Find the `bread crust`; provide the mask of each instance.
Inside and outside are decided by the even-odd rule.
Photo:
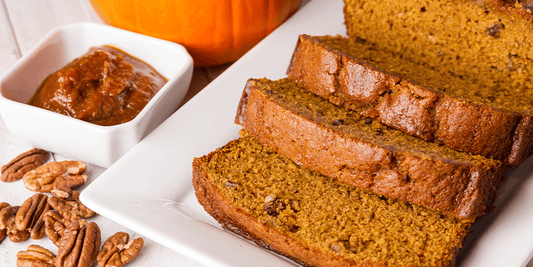
[[[513,112],[466,102],[433,89],[424,87],[372,66],[328,47],[312,36],[301,35],[299,39],[287,71],[288,78],[312,92],[336,104],[356,111],[363,116],[374,118],[388,126],[425,140],[442,144],[456,150],[501,160],[506,165],[515,166],[524,161],[531,153],[530,148],[533,143],[533,122],[531,114]]]
[[[298,164],[343,182],[381,195],[414,203],[438,210],[445,214],[455,215],[466,220],[473,220],[491,210],[502,178],[500,166],[490,166],[483,164],[475,165],[469,162],[459,161],[452,158],[434,158],[415,154],[399,146],[393,147],[367,141],[355,135],[337,132],[333,129],[303,116],[277,102],[255,86],[261,80],[249,79],[240,102],[235,122],[265,145],[286,156]]]

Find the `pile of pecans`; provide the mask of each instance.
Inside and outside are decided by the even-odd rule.
[[[143,238],[129,240],[129,235],[124,232],[118,232],[107,239],[100,251],[101,235],[98,225],[94,222],[85,221],[97,214],[85,206],[79,199],[80,193],[73,189],[87,183],[87,177],[85,173],[87,168],[85,163],[78,161],[47,162],[49,158],[49,153],[41,149],[33,149],[18,156],[1,168],[1,180],[5,182],[14,182],[22,179],[25,187],[37,193],[25,200],[21,206],[12,206],[5,202],[0,202],[0,243],[7,237],[12,242],[23,242],[30,238],[35,239],[49,238],[58,248],[58,256],[38,245],[29,245],[26,251],[20,251],[17,255],[17,266],[21,267],[44,266],[48,267],[93,266],[96,261],[100,267],[123,266],[135,258],[143,247]]]

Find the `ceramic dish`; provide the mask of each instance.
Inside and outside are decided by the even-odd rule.
[[[207,266],[281,266],[294,263],[260,249],[256,246],[225,231],[209,216],[197,202],[192,185],[191,163],[193,158],[204,155],[238,137],[239,127],[233,123],[238,103],[247,79],[265,77],[276,79],[284,77],[299,34],[304,33],[313,35],[328,34],[345,34],[342,11],[343,1],[312,0],[289,20],[238,61],[122,158],[83,191],[81,197],[85,204],[99,213],[123,225]],[[459,256],[457,266],[504,266],[513,267],[524,266],[529,260],[533,251],[533,207],[533,180],[530,160],[508,174],[509,179],[503,186],[496,210],[475,224]]]
[[[39,148],[65,155],[103,167],[109,167],[176,110],[186,94],[191,79],[193,66],[192,58],[181,45],[99,24],[83,22],[60,27],[53,30],[0,77],[0,113],[8,129],[21,140]],[[74,59],[86,53],[90,47],[106,44],[112,45],[147,63],[169,80],[165,85],[135,118],[128,122],[113,126],[100,126],[32,106],[26,104],[44,79]]]

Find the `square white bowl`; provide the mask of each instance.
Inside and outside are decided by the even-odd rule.
[[[36,147],[103,167],[109,167],[175,111],[183,99],[187,91],[192,77],[193,60],[184,47],[178,44],[119,29],[114,27],[88,22],[81,22],[55,28],[0,77],[0,113],[8,129],[19,139]],[[164,86],[135,118],[128,122],[112,126],[101,126],[26,104],[45,78],[76,58],[86,53],[90,47],[105,44],[114,46],[150,65],[169,80]]]

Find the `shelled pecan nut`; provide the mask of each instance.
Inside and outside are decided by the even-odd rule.
[[[97,255],[98,254],[101,241],[101,235],[100,230],[96,223],[90,222],[85,225],[81,225],[78,221],[72,221],[64,232],[65,234],[61,239],[59,243],[58,254],[56,258],[55,265],[57,267],[90,267],[95,263]]]
[[[86,174],[84,174],[86,170],[86,164],[80,161],[64,161],[60,162],[52,162],[42,165],[35,169],[26,173],[23,177],[24,186],[30,190],[38,192],[49,192],[53,189],[61,187],[65,187],[74,188],[82,185],[86,183],[88,178]]]
[[[129,235],[124,232],[117,232],[106,240],[102,248],[97,257],[97,262],[99,266],[104,267],[121,267],[128,263],[136,257],[139,253],[143,246],[144,242],[142,238],[133,239],[129,241]]]
[[[50,251],[38,245],[29,245],[26,251],[21,251],[17,253],[17,267],[54,267],[54,264],[56,256]]]
[[[44,237],[44,223],[43,216],[46,211],[51,210],[51,207],[48,203],[48,196],[43,194],[35,194],[24,202],[18,210],[15,219],[15,224],[16,228],[20,231],[25,230],[29,230],[30,234],[33,239],[40,239]]]
[[[71,221],[65,218],[58,212],[54,210],[49,210],[44,215],[45,229],[44,231],[46,236],[58,247],[61,239],[64,235],[65,230]],[[84,219],[78,218],[77,220],[81,225],[85,225],[87,223]]]
[[[15,223],[15,217],[18,210],[21,206],[10,206],[3,208],[0,212],[0,230],[6,229],[6,233],[9,237],[10,241],[15,242],[23,242],[29,238],[30,234],[28,230],[23,230],[21,231],[16,228]]]
[[[33,149],[19,155],[8,163],[2,166],[0,170],[2,173],[0,179],[4,182],[11,182],[19,180],[28,172],[40,166],[46,162],[49,158],[49,154],[47,151],[40,149]]]
[[[89,218],[95,215],[96,213],[84,205],[79,199],[80,192],[67,187],[60,187],[51,191],[52,197],[48,199],[48,202],[53,209],[60,213],[63,217],[69,221],[74,220],[78,218]]]
[[[51,209],[50,204],[48,204],[48,196],[44,194],[35,194],[24,201],[17,212],[15,219],[15,225],[18,230],[31,230],[42,216],[45,212]]]
[[[54,210],[49,210],[51,211],[46,212],[44,216],[45,226],[45,235],[57,246],[59,246],[59,242],[67,226],[60,214],[58,213]]]

